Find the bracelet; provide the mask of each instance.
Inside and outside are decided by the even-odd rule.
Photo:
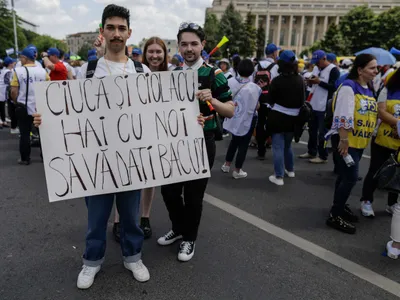
[[[348,138],[344,138],[346,139],[340,139],[340,141],[348,141]]]

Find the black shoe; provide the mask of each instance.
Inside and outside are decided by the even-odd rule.
[[[113,232],[114,238],[117,243],[120,243],[120,223],[118,222],[114,222],[113,228]]]
[[[149,218],[141,217],[140,227],[143,231],[144,235],[144,239],[149,239],[152,235],[152,230],[150,224]]]
[[[358,216],[355,215],[351,210],[348,204],[346,204],[344,210],[344,214],[342,216],[343,219],[349,222],[353,223],[357,223],[359,220]]]
[[[265,160],[265,156],[258,155],[257,158],[258,160],[263,161]]]
[[[18,159],[18,161],[17,161],[19,165],[29,165],[30,164],[30,160],[26,160]]]
[[[341,217],[340,216],[334,217],[331,214],[327,221],[326,220],[326,225],[333,228],[346,233],[353,234],[356,232],[356,227],[352,224]]]
[[[363,179],[363,177],[359,176],[357,179],[357,181],[362,181]]]

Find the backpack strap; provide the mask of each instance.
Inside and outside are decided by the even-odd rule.
[[[98,60],[98,59],[90,61],[88,63],[86,74],[86,78],[91,78],[93,77],[97,66]]]
[[[139,73],[144,73],[144,71],[142,63],[133,60],[133,61],[135,68],[136,72]]]
[[[27,75],[26,89],[25,102],[25,106],[27,110],[27,106],[29,91],[29,87],[30,77],[28,69],[25,65],[24,67],[25,68]]]

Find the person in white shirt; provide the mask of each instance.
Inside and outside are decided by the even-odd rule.
[[[36,47],[37,46],[35,46],[31,44],[26,47],[27,48],[31,49],[34,53],[35,60],[34,61],[35,66],[40,67],[44,68],[43,67],[42,65],[38,60],[37,62],[38,51]],[[22,60],[18,61],[15,67],[21,67],[23,65],[21,61]]]
[[[0,129],[4,126],[7,127],[8,125],[6,120],[6,102],[9,101],[9,93],[12,71],[15,64],[15,60],[10,57],[6,57],[3,63],[4,67],[0,72]],[[12,124],[11,125],[11,130],[16,128],[15,120],[14,123],[12,116],[10,116]],[[9,103],[7,105],[11,104]]]
[[[230,63],[228,59],[224,58],[219,61],[218,66],[223,72],[226,79],[228,79],[228,80],[233,77],[232,73],[228,70],[230,70]]]
[[[261,88],[256,84],[251,81],[251,76],[254,68],[251,59],[244,59],[239,64],[238,68],[239,78],[231,78],[228,80],[228,84],[233,94],[233,100],[235,104],[235,112],[233,117],[224,121],[223,126],[225,130],[232,133],[232,139],[227,150],[226,155],[225,162],[221,168],[224,173],[228,173],[232,162],[237,151],[235,165],[235,169],[232,174],[233,178],[238,179],[247,177],[248,174],[242,170],[242,169],[247,153],[248,146],[257,121],[257,115],[256,110],[259,105],[258,100],[261,94]]]
[[[83,257],[83,265],[82,270],[78,276],[77,285],[78,289],[87,289],[93,284],[96,274],[99,272],[104,259],[106,247],[106,233],[107,223],[116,197],[116,205],[120,214],[121,232],[121,247],[124,263],[124,267],[132,272],[135,279],[140,282],[144,282],[150,280],[150,275],[148,270],[141,260],[141,256],[143,241],[143,232],[139,226],[140,190],[112,194],[100,195],[87,197],[85,199],[88,211],[88,229],[86,237],[86,248]],[[112,4],[105,7],[102,17],[102,21],[103,27],[99,29],[104,38],[106,51],[106,55],[98,60],[94,72],[87,74],[88,67],[88,63],[82,66],[81,78],[85,78],[89,75],[96,77],[101,77],[115,75],[134,74],[136,71],[134,62],[125,55],[125,48],[126,42],[131,35],[130,22],[130,14],[129,10],[123,7]],[[41,117],[37,113],[34,122],[37,126],[41,124]],[[148,68],[143,66],[143,72],[151,72]]]
[[[76,79],[76,73],[74,68],[69,64],[67,60],[69,60],[69,55],[64,53],[64,51],[62,50],[60,50],[60,60],[62,61],[66,68],[68,72],[68,79],[71,80]]]

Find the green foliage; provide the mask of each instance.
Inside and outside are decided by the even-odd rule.
[[[66,44],[62,42],[47,35],[38,35],[37,37],[33,39],[32,44],[34,44],[37,48],[39,53],[47,51],[50,47],[55,47],[64,51],[67,52],[68,48]]]
[[[264,57],[265,53],[265,38],[266,34],[264,29],[261,27],[259,27],[257,31],[257,37],[256,52],[256,56],[257,58],[261,58]]]
[[[87,61],[88,53],[89,50],[93,48],[92,47],[89,43],[84,43],[83,45],[78,51],[77,55],[81,57],[81,59]]]
[[[331,24],[328,28],[324,38],[320,41],[319,45],[320,49],[324,49],[326,52],[330,52],[342,55],[346,55],[351,53],[347,50],[346,42],[342,34],[339,29],[335,24]]]
[[[219,22],[215,14],[211,14],[207,13],[206,15],[204,27],[204,31],[206,36],[206,41],[205,50],[208,53],[218,44],[219,40],[219,31],[218,33],[219,27]],[[213,55],[217,57],[217,54]]]
[[[376,46],[376,21],[377,17],[375,15],[372,10],[365,5],[357,7],[348,12],[340,21],[339,27],[342,34],[348,46],[350,53],[355,53],[359,51],[369,47]]]
[[[244,29],[244,25],[241,16],[239,12],[235,10],[233,3],[231,2],[227,7],[223,15],[219,24],[219,31],[218,41],[225,35],[229,40],[227,46],[222,47],[221,52],[227,56],[227,49],[229,46],[230,52],[229,50],[230,54],[242,53],[242,48],[244,44],[243,39],[245,30]]]
[[[246,57],[252,57],[254,52],[257,50],[257,31],[254,25],[255,21],[255,15],[251,14],[251,12],[248,12],[244,23],[244,33],[242,46],[239,53],[243,56]]]
[[[382,47],[388,49],[392,47],[400,48],[400,7],[396,7],[391,9],[380,14],[377,18],[376,30],[377,34],[376,35],[378,44]]]

